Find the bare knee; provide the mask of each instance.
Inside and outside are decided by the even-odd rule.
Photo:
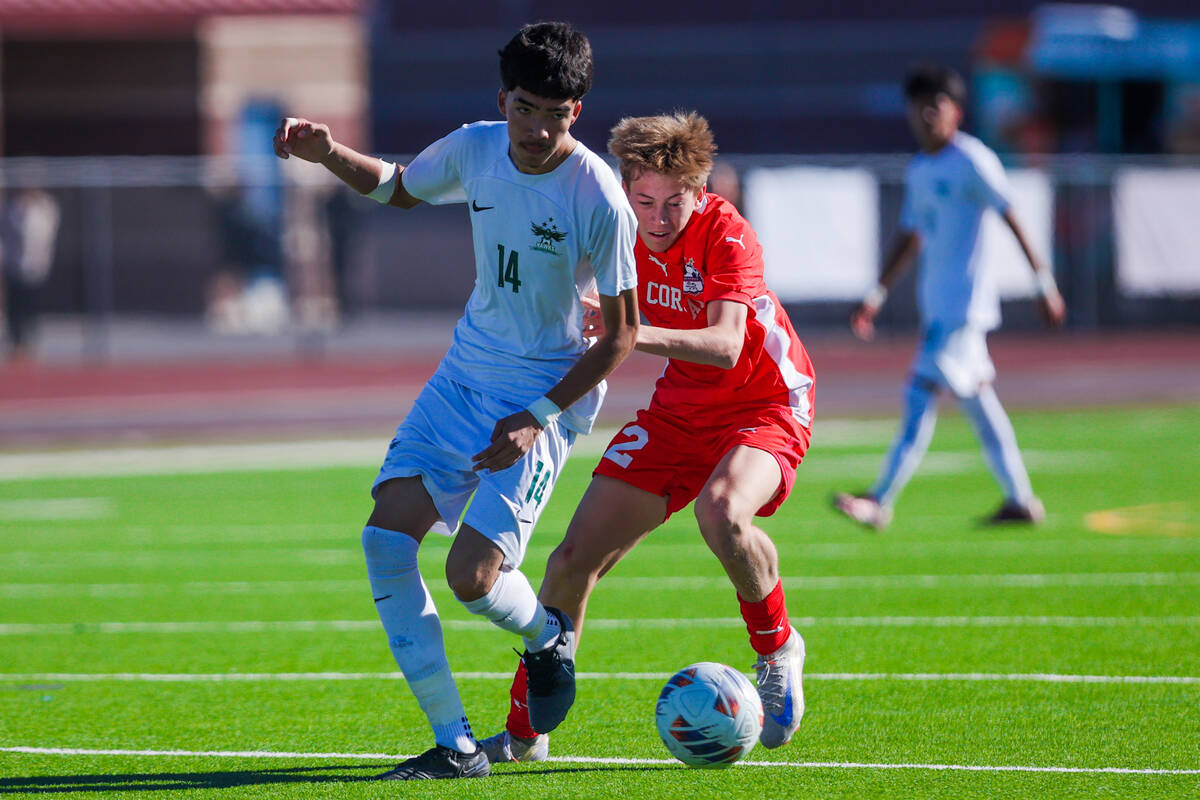
[[[505,557],[496,545],[473,531],[464,528],[457,535],[446,560],[445,569],[447,583],[460,601],[467,602],[483,597],[491,589],[499,575]]]
[[[745,550],[745,542],[752,529],[752,523],[748,516],[740,511],[732,498],[727,495],[705,493],[696,499],[694,512],[703,537],[714,554],[723,562],[736,556]]]
[[[375,491],[374,506],[366,525],[405,533],[419,540],[439,519],[435,505],[424,488],[420,478],[397,478],[384,482]]]
[[[586,549],[578,547],[575,543],[565,539],[551,554],[547,562],[545,582],[558,587],[569,585],[580,588],[594,585],[602,573],[603,563],[589,557]]]

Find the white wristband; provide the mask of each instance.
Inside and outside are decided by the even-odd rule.
[[[374,190],[366,194],[366,196],[382,204],[388,204],[394,192],[399,173],[396,164],[382,159],[382,169],[379,184]]]
[[[888,289],[881,283],[875,286],[865,297],[862,302],[866,306],[874,311],[879,309],[884,303],[888,295]]]
[[[526,410],[536,419],[543,429],[556,420],[558,416],[562,413],[562,409],[555,403],[546,396],[542,396],[529,405]]]
[[[1058,293],[1058,289],[1052,272],[1049,268],[1038,270],[1036,274],[1036,281],[1039,294],[1043,297],[1049,297]]]

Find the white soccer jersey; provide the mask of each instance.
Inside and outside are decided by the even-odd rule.
[[[918,305],[924,325],[954,329],[967,325],[990,331],[1000,323],[999,301],[994,278],[983,266],[980,231],[983,214],[990,208],[1002,213],[1008,208],[1010,191],[1002,165],[994,152],[976,138],[959,131],[944,148],[934,154],[920,153],[911,160],[906,173],[906,191],[900,219],[901,227],[918,233],[923,241],[918,279]]]
[[[611,167],[580,143],[563,163],[547,174],[533,175],[520,172],[509,159],[507,125],[503,122],[477,122],[460,128],[426,148],[402,173],[401,181],[410,195],[433,204],[469,202],[477,271],[475,285],[438,372],[462,384],[524,406],[556,385],[587,348],[582,335],[582,296],[594,285],[601,295],[614,296],[637,285],[633,254],[636,220]],[[589,433],[604,393],[604,383],[569,408],[560,419],[567,428]]]

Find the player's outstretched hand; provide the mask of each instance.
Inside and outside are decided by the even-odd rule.
[[[273,145],[276,155],[283,159],[287,159],[293,155],[310,162],[319,163],[332,151],[333,143],[328,126],[311,122],[307,119],[287,117],[283,119],[273,138]]]
[[[864,341],[870,341],[874,340],[875,330],[873,321],[878,311],[864,303],[855,308],[850,317],[850,327],[855,336]]]
[[[528,410],[523,410],[498,421],[494,428],[490,445],[482,451],[472,456],[474,471],[480,471],[485,469],[495,472],[508,468],[517,462],[533,445],[542,428]]]
[[[1059,292],[1055,292],[1039,297],[1039,308],[1048,325],[1055,328],[1061,327],[1064,323],[1066,314],[1065,302]]]

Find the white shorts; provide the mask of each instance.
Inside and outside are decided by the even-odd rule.
[[[408,415],[398,428],[372,488],[372,496],[383,482],[395,478],[419,476],[434,503],[441,520],[432,531],[450,536],[463,522],[496,544],[504,554],[506,566],[515,568],[521,564],[535,525],[550,496],[576,438],[576,433],[552,422],[537,438],[532,448],[515,465],[497,472],[474,472],[471,456],[488,447],[496,421],[523,408],[480,392],[435,374],[421,392]],[[474,498],[464,517],[463,513],[474,491]]]
[[[993,382],[995,378],[995,369],[986,346],[986,331],[968,326],[946,331],[938,326],[932,326],[922,331],[921,345],[910,370],[916,376],[944,386],[956,396],[962,398],[976,396],[982,384]]]

